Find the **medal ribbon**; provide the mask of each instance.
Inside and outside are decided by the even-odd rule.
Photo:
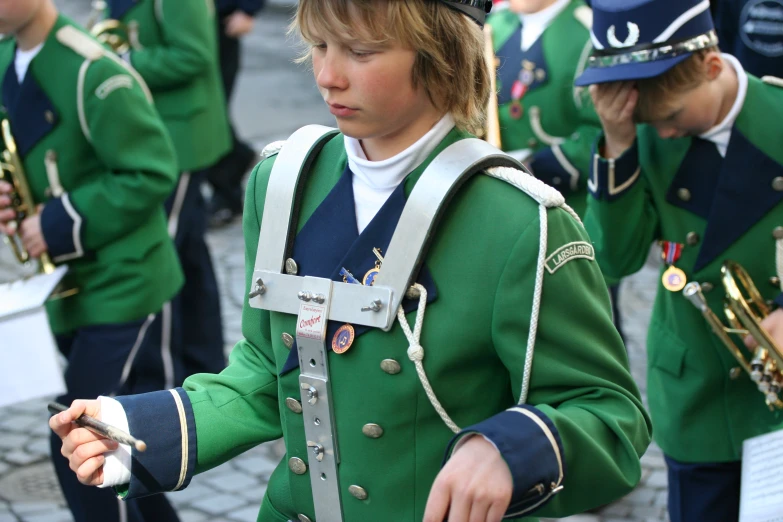
[[[674,242],[666,241],[661,242],[663,253],[662,251],[662,256],[666,264],[671,266],[675,264],[679,259],[681,255],[684,244]]]

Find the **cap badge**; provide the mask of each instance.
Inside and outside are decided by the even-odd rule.
[[[607,39],[610,45],[614,48],[621,48],[632,47],[638,43],[640,36],[640,30],[638,25],[632,22],[627,22],[628,36],[622,43],[618,38],[617,39],[615,25],[610,26],[607,32]]]

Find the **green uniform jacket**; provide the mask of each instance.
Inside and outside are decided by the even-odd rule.
[[[783,91],[750,76],[746,100],[734,126],[726,157],[721,159],[712,143],[696,138],[661,140],[652,127],[641,126],[635,146],[612,164],[596,156],[596,170],[590,188],[595,197],[589,198],[586,226],[595,245],[600,266],[611,277],[624,277],[637,271],[645,264],[652,241],[668,241],[683,244],[682,256],[674,265],[684,271],[688,280],[706,285],[705,294],[711,309],[722,318],[724,292],[720,279],[720,267],[724,260],[734,260],[745,267],[766,299],[776,298],[782,289],[769,283],[775,272],[775,228],[783,225],[783,119]],[[728,372],[738,365],[698,311],[680,292],[669,292],[659,284],[648,334],[648,399],[657,441],[667,455],[685,462],[728,461],[740,459],[743,440],[783,426],[783,415],[768,411],[762,394],[744,373],[733,381]],[[614,168],[614,186],[609,186],[609,169]]]
[[[219,72],[215,14],[212,0],[183,1],[171,0],[113,0],[109,4],[109,16],[127,24],[131,42],[130,62],[150,87],[158,110],[173,140],[181,172],[209,168],[231,149],[231,140],[226,111],[226,105]]]
[[[107,55],[101,46],[65,17],[60,16],[38,55],[34,58],[20,87],[14,67],[15,41],[10,39],[0,43],[0,70],[4,71],[2,118],[9,118],[34,200],[45,205],[41,218],[42,230],[54,262],[69,264],[69,272],[64,282],[66,288],[78,287],[78,295],[46,303],[54,333],[68,332],[85,325],[134,321],[156,311],[177,292],[182,283],[181,270],[168,232],[162,204],[176,182],[177,172],[173,147],[141,79],[116,57]]]
[[[600,132],[600,124],[587,91],[573,86],[575,77],[580,74],[591,49],[590,30],[592,11],[580,0],[573,0],[551,23],[535,43],[526,52],[521,50],[521,24],[519,16],[508,9],[488,17],[488,24],[492,26],[494,47],[498,61],[499,115],[503,150],[510,151],[529,149],[534,154],[530,167],[536,176],[566,195],[568,204],[582,217],[586,208],[586,182],[593,143]],[[512,87],[516,81],[528,86],[526,91],[516,104]]]
[[[449,204],[417,280],[430,287],[421,340],[426,353],[423,364],[438,399],[457,425],[481,432],[516,405],[521,394],[540,236],[538,203],[507,183],[479,174],[465,184]],[[650,427],[636,387],[628,371],[625,350],[612,321],[606,287],[591,252],[573,256],[580,244],[591,249],[583,228],[561,208],[548,210],[548,255],[527,407],[556,431],[564,474],[563,489],[535,515],[562,516],[608,503],[630,491],[640,479],[640,457],[650,441]],[[194,472],[203,472],[258,444],[283,437],[288,453],[271,477],[258,521],[287,521],[302,513],[315,521],[309,473],[292,464],[310,459],[301,412],[298,364],[290,365],[296,317],[252,308],[246,303],[242,320],[244,338],[234,347],[228,368],[219,375],[198,375],[186,380],[183,390],[121,398],[132,430],[139,437],[152,437],[147,454],[135,454],[129,496],[185,486]],[[421,521],[429,492],[453,435],[429,402],[406,351],[409,345],[398,323],[388,332],[357,327],[357,336],[348,352],[329,355],[337,436],[341,453],[339,477],[345,521],[410,522]],[[344,253],[330,250],[348,234],[356,234],[351,179],[342,135],[336,136],[320,151],[304,189],[299,230],[293,252],[301,275],[312,273],[318,264],[331,273],[334,263],[323,258],[341,259]],[[512,451],[501,450],[515,477],[515,490],[527,490],[541,470],[536,459],[553,456],[551,442],[538,427],[523,426],[515,433],[514,415],[505,426],[495,423],[495,429],[517,438]],[[244,215],[247,284],[250,288],[268,179],[275,159],[266,159],[251,173]],[[372,245],[384,249],[397,221],[388,201],[347,254],[346,264],[359,275],[373,263]],[[390,199],[402,203],[437,152],[466,135],[454,129]],[[362,501],[347,491],[350,485],[360,485],[370,496]],[[365,434],[365,424],[378,424],[384,431]],[[157,447],[170,451],[165,465]],[[545,496],[549,498],[550,480],[545,481]]]

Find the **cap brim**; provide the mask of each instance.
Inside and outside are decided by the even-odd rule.
[[[631,63],[609,67],[593,68],[588,68],[575,80],[575,85],[580,87],[589,85],[621,81],[631,81],[655,77],[664,73],[692,55],[691,52],[671,58],[643,63]]]

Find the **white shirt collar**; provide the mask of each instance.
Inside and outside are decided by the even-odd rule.
[[[731,136],[732,129],[737,118],[743,107],[747,93],[748,85],[748,76],[741,64],[734,56],[727,54],[722,54],[724,61],[735,70],[738,78],[738,92],[735,102],[726,116],[720,123],[699,136],[701,138],[715,143],[721,156],[725,157]]]
[[[385,202],[407,175],[422,164],[455,126],[452,116],[448,113],[414,144],[393,157],[380,161],[371,161],[367,159],[359,140],[346,136],[344,141],[349,167],[353,174],[352,185],[354,194],[355,212],[358,231],[362,232]]]
[[[23,82],[30,64],[35,57],[40,51],[44,45],[44,41],[35,47],[29,50],[23,51],[17,48],[16,52],[14,65],[18,80],[20,84]]]
[[[521,47],[522,51],[527,51],[538,39],[560,13],[567,8],[572,0],[557,0],[555,3],[544,9],[535,13],[527,14],[518,14],[522,25],[522,32]]]

